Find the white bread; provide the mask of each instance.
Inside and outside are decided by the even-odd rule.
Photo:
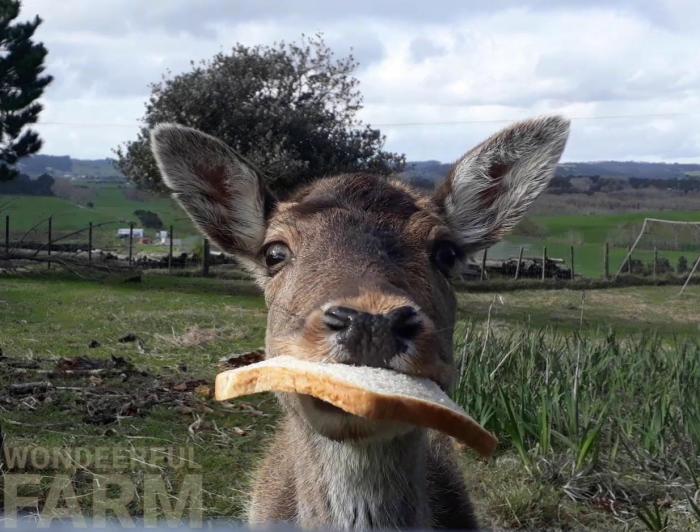
[[[484,457],[489,457],[496,448],[497,438],[484,429],[455,403],[431,380],[402,374],[391,370],[371,367],[306,361],[288,356],[279,356],[267,360],[221,373],[216,377],[215,398],[221,401],[267,391],[300,393],[312,396],[327,402],[351,414],[375,420],[393,420],[438,430],[454,437],[471,447]]]

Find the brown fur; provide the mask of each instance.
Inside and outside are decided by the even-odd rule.
[[[330,465],[320,461],[313,442],[316,436],[292,417],[287,417],[280,425],[253,482],[253,494],[248,510],[250,523],[255,525],[268,524],[276,522],[294,522],[305,528],[326,528],[333,522],[327,486],[317,480],[324,475],[319,470]],[[398,522],[389,523],[403,528],[428,527],[456,530],[475,530],[479,528],[467,493],[454,448],[449,437],[431,431],[427,436],[427,445],[421,446],[422,468],[424,475],[420,498],[424,507],[421,521],[413,520],[417,516],[408,510],[397,516]],[[416,463],[405,463],[405,467],[408,471]]]
[[[431,266],[430,257],[433,242],[448,237],[450,233],[431,202],[404,184],[367,175],[333,177],[318,181],[276,207],[270,220],[266,242],[285,241],[304,268],[282,270],[265,285],[270,314],[267,337],[268,356],[292,352],[298,357],[313,360],[337,361],[327,334],[321,322],[322,308],[329,304],[345,306],[373,314],[386,314],[392,310],[411,304],[419,307],[424,314],[423,326],[415,341],[415,355],[410,357],[397,357],[391,362],[398,371],[433,379],[446,389],[451,387],[454,376],[451,335],[455,304],[449,282]],[[251,522],[294,521],[305,527],[320,527],[337,522],[328,507],[328,488],[319,469],[323,453],[315,443],[320,436],[303,421],[303,408],[295,397],[282,396],[287,415],[256,478],[249,515]],[[413,485],[425,484],[423,492],[415,495],[417,513],[405,512],[399,521],[371,522],[375,526],[475,528],[476,524],[452,447],[441,438],[430,437],[430,444],[416,447],[416,456],[404,465],[406,478]],[[423,431],[415,431],[404,437],[413,447]],[[353,426],[357,434],[367,435]],[[359,444],[346,441],[347,446]]]
[[[223,143],[201,132],[175,125],[159,125],[152,134],[152,147],[165,182],[201,229],[257,276],[269,308],[265,356],[285,354],[329,363],[375,365],[433,380],[446,391],[452,387],[455,373],[452,348],[456,301],[447,273],[437,258],[446,243],[460,257],[493,244],[515,225],[549,181],[566,142],[568,122],[560,117],[548,117],[519,123],[487,139],[460,159],[433,196],[424,196],[400,182],[366,174],[342,175],[317,181],[276,204],[260,177]],[[285,417],[255,478],[249,513],[251,523],[285,521],[314,528],[477,528],[454,450],[447,438],[402,424],[382,423],[337,412],[300,394],[279,394]],[[348,322],[333,322],[333,309],[349,309],[357,314],[355,336],[340,336]],[[265,266],[266,249],[289,249],[288,258],[272,269]],[[416,320],[401,322],[408,328],[395,328],[395,319]]]

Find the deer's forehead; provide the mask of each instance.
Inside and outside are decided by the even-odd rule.
[[[298,241],[352,236],[358,239],[375,237],[379,235],[388,238],[392,237],[405,242],[419,242],[431,237],[432,233],[442,226],[442,222],[431,202],[418,194],[383,181],[378,187],[371,188],[372,182],[361,182],[367,188],[359,188],[356,183],[341,183],[334,187],[328,185],[318,190],[313,190],[289,201],[278,204],[269,226],[267,241],[279,237],[292,242]]]

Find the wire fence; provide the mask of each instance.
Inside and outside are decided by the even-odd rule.
[[[219,253],[212,253],[209,239],[203,238],[195,252],[183,252],[172,224],[165,230],[160,230],[156,239],[146,237],[142,228],[135,227],[134,223],[122,220],[103,221],[99,223],[89,222],[86,226],[70,231],[56,231],[56,215],[43,218],[21,233],[13,232],[11,215],[5,215],[3,251],[5,260],[44,262],[49,270],[55,265],[126,269],[167,269],[169,273],[176,269],[198,268],[203,276],[209,275],[212,264],[230,263],[235,264],[235,260]],[[582,275],[577,269],[577,262],[581,249],[571,244],[566,257],[554,257],[549,254],[547,246],[541,246],[541,253],[525,255],[525,246],[520,246],[517,257],[491,259],[487,249],[474,261],[468,262],[458,276],[461,282],[479,281],[486,282],[497,280],[559,282],[564,285],[568,282],[598,280],[614,283],[622,276],[642,278],[654,282],[662,279],[687,286],[696,272],[700,273],[700,256],[686,263],[684,268],[675,267],[654,246],[654,250],[635,249],[639,239],[627,248],[619,267],[611,269],[611,243],[605,242],[600,250],[601,276],[595,277]],[[108,237],[104,229],[112,227],[112,236]]]
[[[111,266],[115,268],[166,269],[201,267],[202,275],[207,275],[213,258],[208,239],[203,238],[199,251],[191,252],[176,251],[181,241],[176,235],[173,224],[159,232],[156,239],[146,237],[142,228],[137,228],[134,223],[122,220],[111,220],[98,223],[89,222],[86,226],[70,231],[57,231],[56,216],[47,216],[21,232],[13,231],[11,215],[4,215],[4,240],[1,248],[4,253],[0,258],[17,261],[44,262],[49,270],[56,264],[67,264],[99,267]],[[112,236],[108,237],[104,229],[112,227]],[[148,245],[148,252],[143,251]]]

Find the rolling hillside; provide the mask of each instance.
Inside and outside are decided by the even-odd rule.
[[[40,155],[31,156],[21,160],[17,165],[19,171],[32,177],[48,174],[57,177],[87,178],[123,181],[125,177],[115,167],[111,159],[97,159],[93,160],[83,159],[75,159],[68,156]]]
[[[563,258],[568,264],[570,255],[570,246],[575,246],[575,260],[576,272],[585,276],[597,278],[603,276],[603,248],[606,241],[610,246],[610,270],[613,274],[622,262],[627,252],[628,246],[632,244],[646,217],[672,220],[700,222],[700,205],[697,211],[682,211],[640,212],[600,215],[589,215],[533,216],[528,218],[503,242],[498,244],[489,250],[489,255],[493,258],[507,258],[518,254],[520,246],[524,247],[526,256],[541,256],[545,245],[549,257]],[[685,246],[678,246],[668,238],[668,242],[663,242],[664,229],[654,227],[660,257],[667,258],[672,266],[676,266],[679,258],[684,255],[690,262],[700,254],[700,229],[689,235],[680,235],[688,240]],[[652,263],[654,241],[650,235],[643,238],[633,256],[645,263]],[[684,249],[672,249],[680,247]]]
[[[56,237],[87,228],[90,222],[99,227],[95,231],[95,240],[97,244],[104,245],[113,241],[118,227],[127,227],[130,221],[137,227],[143,227],[135,211],[149,211],[155,213],[166,228],[172,223],[176,238],[187,238],[198,234],[185,214],[170,197],[137,193],[123,185],[113,184],[92,184],[88,187],[92,195],[88,205],[57,197],[0,195],[0,215],[4,227],[4,215],[10,215],[12,238],[18,238],[30,231],[25,240],[34,240],[43,241],[46,237],[47,225],[46,220],[50,215],[53,219],[53,230]],[[74,238],[80,241],[87,241],[86,231]],[[146,234],[151,237],[155,236],[156,228],[146,230]]]
[[[570,162],[558,164],[556,176],[592,176],[621,177],[645,179],[679,179],[700,175],[700,164],[654,163],[627,161],[602,161],[598,162]],[[408,162],[402,176],[410,181],[423,182],[427,184],[433,183],[444,178],[452,167],[452,163],[443,163],[436,160]]]

